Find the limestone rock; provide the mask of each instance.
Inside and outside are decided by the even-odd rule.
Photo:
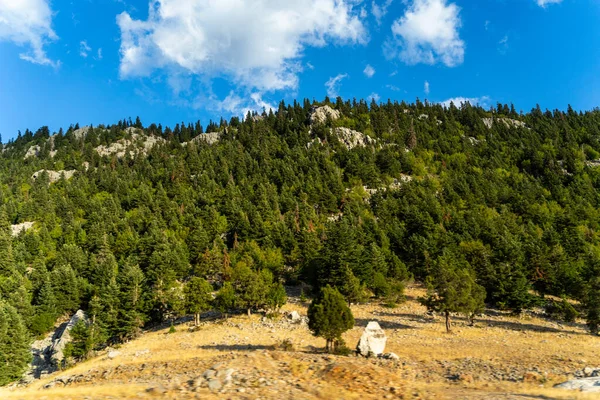
[[[11,233],[13,237],[14,237],[18,236],[21,232],[26,231],[27,231],[33,228],[34,224],[34,222],[22,222],[24,223],[13,225],[11,227]]]
[[[118,141],[107,146],[102,145],[95,148],[96,152],[101,156],[109,156],[116,155],[117,158],[124,158],[128,151],[131,156],[133,156],[138,152],[145,155],[155,146],[166,142],[163,138],[152,135],[143,135],[141,130],[129,126],[125,131],[132,136],[130,139],[125,138]]]
[[[583,392],[596,392],[600,393],[600,378],[596,377],[592,377],[590,378],[586,378],[573,380],[554,386],[558,388],[570,390],[577,390]]]
[[[36,180],[40,177],[43,172],[45,172],[48,174],[49,180],[50,183],[54,183],[60,180],[63,175],[64,175],[65,179],[71,179],[77,171],[75,170],[63,170],[57,171],[45,170],[41,170],[36,172],[32,175],[32,179]]]
[[[288,319],[293,323],[298,323],[302,322],[303,319],[300,314],[296,311],[292,311],[292,312],[288,314]]]
[[[382,354],[380,357],[384,359],[394,360],[396,361],[400,359],[400,357],[394,353],[384,353],[386,354]]]
[[[508,118],[483,118],[482,120],[485,126],[489,129],[491,129],[494,123],[498,122],[502,122],[507,128],[515,127],[519,127],[526,128],[526,124],[524,122]]]
[[[37,157],[39,154],[41,150],[40,146],[36,145],[32,146],[27,150],[27,151],[24,157],[24,159],[27,159],[33,157]]]
[[[343,145],[349,150],[358,147],[364,147],[371,144],[375,144],[376,140],[367,135],[360,132],[355,131],[348,128],[339,127],[334,129],[333,132],[338,138]]]
[[[119,351],[113,350],[108,352],[107,357],[112,360],[113,359],[121,355],[121,352]]]
[[[206,144],[212,145],[220,141],[222,137],[223,133],[224,132],[210,132],[212,133],[207,133],[201,134],[197,136],[193,139],[190,141],[198,143],[202,141],[208,143]]]
[[[384,331],[376,321],[369,322],[362,335],[357,345],[357,352],[365,357],[370,356],[378,356],[384,353],[387,338]]]
[[[73,316],[65,327],[63,331],[53,343],[51,350],[51,360],[54,365],[59,366],[64,359],[64,351],[65,347],[71,340],[70,332],[75,325],[80,321],[87,322],[87,318],[85,314],[82,310],[78,310]]]
[[[310,120],[311,124],[321,123],[325,123],[329,116],[332,120],[336,120],[341,117],[341,113],[327,105],[320,107],[314,107],[311,111]]]

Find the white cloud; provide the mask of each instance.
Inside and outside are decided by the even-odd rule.
[[[395,21],[392,27],[393,38],[384,43],[384,52],[387,58],[399,58],[406,63],[412,65],[423,63],[432,65],[439,62],[451,67],[462,64],[464,60],[465,46],[464,41],[460,39],[459,30],[462,24],[459,14],[460,8],[454,3],[447,4],[447,0],[414,0],[402,17]]]
[[[498,50],[500,54],[505,55],[507,52],[509,48],[509,37],[510,36],[506,35],[499,41],[498,46]]]
[[[20,54],[20,58],[33,63],[58,67],[60,62],[49,59],[46,54],[44,47],[47,42],[58,39],[52,28],[52,12],[47,0],[0,0],[0,41],[10,41],[20,46],[29,46],[29,51]]]
[[[427,96],[430,92],[430,85],[428,81],[425,81],[424,86],[424,91]]]
[[[325,85],[327,89],[327,93],[328,97],[332,98],[336,98],[338,95],[339,90],[341,81],[346,78],[348,78],[348,74],[340,74],[338,75],[330,78],[325,84]]]
[[[385,86],[387,87],[385,88],[387,88],[391,90],[396,92],[401,90],[400,88],[394,85],[389,84]]]
[[[309,62],[307,62],[306,65],[307,68],[311,70],[314,70],[315,68],[313,64]]]
[[[364,70],[363,72],[368,78],[372,78],[375,74],[376,72],[374,68],[370,65],[367,65]]]
[[[459,97],[451,98],[439,103],[448,108],[452,102],[456,107],[460,107],[463,104],[468,103],[474,106],[478,105],[484,108],[488,108],[491,99],[487,96],[480,97],[470,98],[463,97]]]
[[[557,4],[562,2],[562,0],[536,0],[537,4],[541,7],[546,8],[547,5],[552,4]]]
[[[103,48],[99,48],[97,51],[97,59],[100,60],[103,58],[102,49]]]
[[[81,57],[86,58],[87,58],[88,54],[92,49],[91,48],[87,43],[86,41],[81,41],[80,44],[80,51],[79,53]]]
[[[380,98],[379,94],[378,94],[374,92],[367,97],[367,99],[370,103],[373,99],[375,102],[379,102]]]
[[[373,0],[372,2],[372,6],[371,11],[376,20],[377,24],[377,25],[381,25],[382,21],[383,18],[387,15],[388,9],[391,4],[393,0],[385,0],[385,2],[380,5],[379,5]]]
[[[323,47],[331,43],[342,44],[364,44],[368,42],[368,34],[360,19],[356,1],[346,2],[339,0],[298,0],[291,2],[271,0],[151,0],[148,21],[134,20],[125,11],[116,18],[121,31],[121,55],[120,74],[122,78],[148,76],[156,69],[161,69],[170,74],[192,74],[207,80],[217,77],[224,77],[246,90],[262,92],[298,88],[298,73],[302,68],[301,58],[306,47]]]

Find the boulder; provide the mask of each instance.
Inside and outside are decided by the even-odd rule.
[[[384,353],[387,338],[384,331],[376,321],[369,322],[362,335],[357,345],[357,352],[361,355],[366,357],[371,356],[378,356]]]
[[[380,357],[384,359],[394,360],[396,361],[400,360],[400,357],[394,353],[384,353],[386,354],[382,354]]]

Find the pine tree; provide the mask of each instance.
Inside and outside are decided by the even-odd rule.
[[[598,335],[600,330],[600,277],[594,276],[586,286],[584,294],[584,298],[583,305],[585,310],[587,326],[593,335]]]
[[[31,354],[29,346],[30,341],[25,326],[21,317],[15,308],[9,305],[4,302],[0,301],[0,387],[21,377],[31,359]]]
[[[341,335],[354,326],[354,318],[350,309],[347,305],[343,296],[334,288],[327,285],[312,302],[308,309],[309,328],[315,336],[326,339],[326,349],[330,352],[334,350],[335,342],[341,341]]]
[[[186,311],[194,314],[194,325],[198,326],[200,322],[200,314],[211,309],[212,295],[212,286],[204,279],[197,277],[193,277],[187,284],[184,289],[185,297],[185,303]]]
[[[235,308],[236,299],[236,295],[233,287],[231,282],[225,282],[219,291],[218,291],[214,301],[214,307],[220,312],[226,315]]]
[[[475,282],[472,274],[466,265],[460,265],[461,263],[450,255],[445,255],[437,259],[434,275],[427,278],[428,290],[427,296],[420,301],[431,311],[440,312],[445,315],[446,327],[448,333],[451,329],[450,313],[464,313],[472,324],[475,315],[484,310],[485,290]]]

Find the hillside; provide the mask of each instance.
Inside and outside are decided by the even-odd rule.
[[[46,127],[26,132],[3,146],[0,158],[0,386],[21,380],[31,358],[31,342],[51,332],[57,321],[67,319],[79,310],[86,316],[74,329],[75,340],[62,357],[54,359],[52,369],[67,368],[101,351],[136,339],[139,334],[183,317],[209,312],[274,315],[287,302],[284,287],[302,284],[310,298],[329,286],[342,295],[341,303],[401,305],[405,286],[415,282],[428,288],[423,300],[430,312],[472,320],[489,308],[504,314],[528,316],[531,310],[558,325],[579,321],[577,337],[591,345],[600,328],[600,168],[600,110],[584,112],[533,109],[528,113],[517,113],[513,106],[499,104],[491,110],[464,104],[460,107],[426,103],[333,101],[280,104],[277,111],[207,123],[179,124],[173,127],[142,123],[139,119],[92,127],[70,126],[66,131],[50,132]],[[458,338],[437,333],[431,339],[431,350],[416,346],[425,354],[434,354],[434,342]],[[561,333],[546,332],[549,347],[561,342]],[[528,354],[523,346],[514,356],[523,361]],[[405,307],[417,307],[414,298]]]
[[[116,354],[109,359],[106,352],[73,368],[55,374],[19,391],[0,390],[3,399],[72,398],[100,399],[115,398],[264,398],[275,399],[390,398],[443,399],[469,398],[478,399],[516,399],[549,398],[558,399],[593,398],[594,394],[585,395],[552,387],[587,367],[600,356],[596,338],[587,335],[581,323],[558,324],[531,313],[519,319],[491,309],[471,327],[460,321],[452,334],[445,334],[441,318],[430,317],[414,299],[425,294],[421,288],[407,289],[408,301],[395,309],[371,305],[353,306],[358,326],[344,335],[346,341],[354,346],[368,321],[378,320],[388,336],[387,350],[399,355],[399,361],[327,355],[322,353],[323,341],[312,336],[305,325],[291,323],[284,319],[264,321],[260,316],[235,316],[227,320],[204,321],[198,331],[192,331],[190,322],[177,325],[177,333],[169,334],[167,329],[146,332],[139,338],[110,352]],[[209,390],[204,374],[214,368],[224,385],[220,389]],[[284,309],[305,315],[306,307],[293,299]],[[291,340],[295,348],[289,352],[277,348],[286,339]]]

